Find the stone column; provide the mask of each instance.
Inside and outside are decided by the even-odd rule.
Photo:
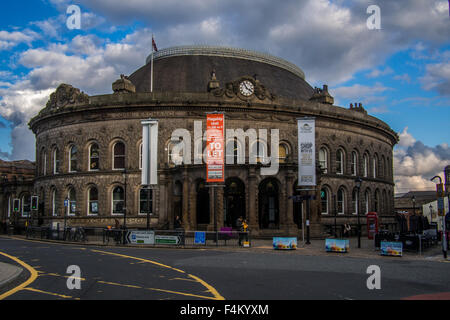
[[[164,173],[160,173],[159,190],[159,208],[158,217],[159,215],[158,221],[159,225],[161,225],[165,224],[168,220],[168,213],[167,209],[168,209],[167,187],[167,181],[166,176]]]
[[[174,217],[175,219],[173,212],[174,211],[173,204],[173,196],[174,182],[172,178],[168,174],[168,179],[167,188],[166,193],[167,191],[167,217],[169,224],[169,228],[173,230],[174,224]]]
[[[286,173],[285,179],[284,192],[281,192],[285,199],[281,199],[285,202],[285,214],[283,215],[284,219],[283,223],[286,230],[288,234],[294,235],[298,233],[298,226],[294,223],[293,214],[293,199],[291,198],[293,194],[293,185],[295,176],[292,169],[288,169]]]
[[[215,199],[216,204],[215,208],[217,217],[217,222],[218,230],[224,226],[224,187],[217,187]]]
[[[248,206],[249,210],[248,215],[248,220],[249,228],[252,230],[257,230],[259,227],[258,222],[258,218],[256,206],[256,176],[255,169],[253,166],[249,166],[248,183],[248,202],[249,200]]]
[[[187,169],[185,168],[182,175],[183,179],[183,184],[182,205],[182,222],[183,226],[186,230],[190,230],[189,211],[189,182]]]

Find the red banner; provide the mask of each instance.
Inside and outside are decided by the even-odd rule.
[[[207,153],[206,157],[207,175],[207,182],[224,182],[224,154],[225,150],[224,145],[224,114],[207,114]]]

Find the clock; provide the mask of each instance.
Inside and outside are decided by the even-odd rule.
[[[252,82],[248,80],[243,80],[239,85],[239,89],[241,94],[246,97],[247,97],[251,96],[254,92],[254,86]]]

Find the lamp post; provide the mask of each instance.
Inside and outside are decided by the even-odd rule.
[[[415,207],[416,199],[414,195],[412,196],[413,208],[413,216],[415,216]]]
[[[361,228],[359,211],[359,207],[360,191],[362,180],[359,176],[355,181],[355,185],[357,189],[357,199],[356,208],[358,227],[358,248],[361,248]]]
[[[446,230],[445,211],[445,205],[443,209],[444,211],[444,213],[442,227],[442,247],[443,255],[444,259],[447,259],[447,245]],[[442,180],[440,176],[434,176],[434,177],[430,179],[433,183],[436,178],[440,179],[439,180],[439,184],[437,186],[437,191],[439,191],[439,186],[443,187],[442,186]],[[439,209],[439,202],[441,195],[438,194],[438,211]]]

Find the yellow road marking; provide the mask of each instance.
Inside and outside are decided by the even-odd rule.
[[[166,290],[159,289],[153,288],[148,290],[153,290],[166,292],[191,296],[201,297],[209,299],[220,300],[225,300],[225,298],[219,294],[217,290],[213,287],[201,279],[193,275],[189,274],[187,275],[201,284],[208,289],[208,290],[214,297],[214,298],[195,295]],[[125,258],[137,260],[150,263],[155,265],[173,270],[181,273],[186,274],[186,272],[182,270],[165,265],[154,261],[136,257],[115,253],[111,252],[96,250],[90,250],[94,252],[106,254],[113,255]]]
[[[67,299],[71,299],[74,297],[55,293],[44,291],[37,289],[29,287],[25,288],[22,290],[26,290],[39,293],[51,295],[56,296]],[[75,298],[73,299],[80,300],[79,298]]]
[[[163,292],[170,293],[174,294],[200,298],[212,300],[221,300],[215,297],[211,297],[198,295],[194,294],[179,292],[169,290],[154,288],[146,288],[144,289],[149,290]],[[221,299],[223,300],[225,299]]]
[[[13,260],[18,263],[25,268],[30,272],[30,276],[26,281],[14,288],[8,291],[1,295],[0,296],[0,300],[2,300],[11,295],[23,289],[33,282],[35,281],[35,280],[38,276],[38,272],[32,267],[23,261],[15,257],[2,252],[0,252],[0,254]]]
[[[129,285],[116,283],[112,282],[102,281],[96,281],[99,283],[107,284],[112,285],[126,287],[134,288],[143,289],[143,287],[134,285]]]
[[[60,275],[56,273],[41,273],[40,276],[51,276],[67,278],[78,279],[76,280],[86,281],[86,279],[81,277],[80,279],[80,277],[68,276],[64,275]]]
[[[198,281],[194,280],[183,278],[173,278],[168,280],[180,280],[192,282],[196,282]]]
[[[170,269],[181,273],[185,273],[185,271],[168,266],[154,261],[136,257],[126,255],[110,252],[103,251],[97,250],[92,250],[90,251],[95,252],[105,254],[113,255],[125,258],[133,259],[149,263],[160,266],[161,267]]]

